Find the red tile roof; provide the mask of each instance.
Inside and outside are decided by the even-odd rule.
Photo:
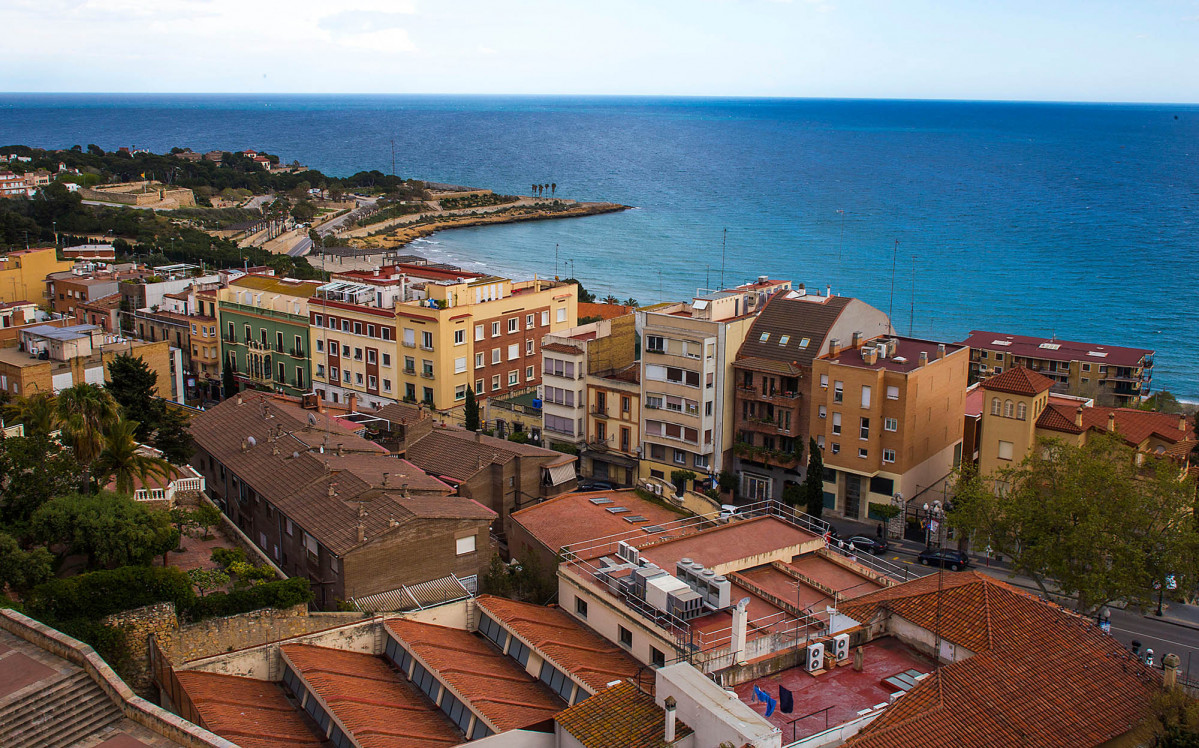
[[[477,600],[481,609],[505,625],[534,649],[550,659],[557,667],[584,682],[592,693],[600,691],[610,682],[621,679],[636,680],[643,667],[623,650],[585,627],[559,608],[541,606],[482,594]],[[652,689],[653,679],[651,675],[645,679]]]
[[[531,445],[522,444],[453,427],[438,427],[408,447],[404,456],[415,465],[433,476],[446,477],[459,482],[464,481],[493,463],[505,464],[518,457],[528,457],[544,466],[573,462],[576,458],[551,450]]]
[[[176,676],[199,713],[203,727],[245,748],[320,748],[325,743],[309,727],[301,712],[289,702],[278,684],[255,679],[198,671],[177,671]]]
[[[570,355],[579,355],[583,353],[582,349],[578,347],[561,343],[547,343],[542,345],[542,350]]]
[[[599,317],[604,320],[607,320],[633,313],[637,307],[613,304],[578,302],[577,307],[577,315],[579,318],[594,317]]]
[[[1140,443],[1152,436],[1175,443],[1195,436],[1193,422],[1179,415],[1125,408],[1101,407],[1084,408],[1083,415],[1083,427],[1103,431],[1108,429],[1109,417],[1114,415],[1116,429],[1125,440],[1135,445]]]
[[[1006,370],[1000,374],[985,380],[981,383],[982,389],[1026,396],[1032,396],[1048,390],[1053,386],[1054,382],[1047,377],[1024,367],[1014,367]]]
[[[1051,400],[1038,418],[1036,424],[1037,428],[1071,434],[1081,434],[1084,429],[1076,424],[1075,419],[1078,407],[1055,402]]]
[[[527,727],[551,718],[565,707],[564,703],[515,661],[500,652],[481,636],[467,631],[407,620],[394,619],[387,622],[387,627],[407,649],[478,714],[482,715],[496,731]]]
[[[842,606],[842,613],[865,623],[880,615],[896,615],[929,631],[936,631],[939,618],[941,637],[975,654],[943,667],[923,681],[846,744],[855,748],[947,748],[968,745],[974,748],[1006,748],[1010,746],[1097,746],[1127,733],[1141,721],[1161,681],[1119,643],[1088,620],[976,571],[925,577],[852,600]]]
[[[641,691],[631,682],[625,681],[565,710],[554,719],[558,724],[586,748],[666,748],[665,735],[665,711],[656,704],[652,696]],[[693,731],[676,718],[676,740],[687,736]]]
[[[1014,356],[1057,361],[1086,361],[1118,366],[1137,366],[1144,356],[1153,354],[1151,350],[1118,347],[1040,337],[1013,335],[975,330],[971,332],[969,337],[961,343],[975,349],[1006,352]],[[1101,356],[1088,355],[1092,352],[1106,354]],[[1045,348],[1041,345],[1058,346],[1055,348]],[[995,343],[1002,340],[1005,344]]]
[[[282,652],[309,686],[363,748],[416,748],[440,745],[453,746],[463,742],[463,736],[441,712],[388,666],[382,658],[367,654],[307,645],[294,644],[282,646]]]

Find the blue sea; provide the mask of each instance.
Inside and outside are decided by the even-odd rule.
[[[56,148],[95,143],[103,147],[260,149],[338,176],[369,169],[391,172],[393,140],[397,174],[526,194],[533,183],[556,183],[558,196],[632,204],[636,210],[595,217],[441,232],[412,246],[430,258],[514,275],[576,275],[591,291],[646,303],[690,297],[696,290],[741,282],[763,274],[855,296],[893,314],[898,330],[955,342],[976,328],[1156,349],[1153,386],[1192,400],[1199,397],[1199,112],[1197,106],[897,101],[568,97],[113,95],[0,95],[0,143]]]

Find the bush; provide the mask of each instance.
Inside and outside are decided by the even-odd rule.
[[[177,568],[128,566],[110,570],[96,571],[69,578],[53,580],[35,587],[26,603],[30,615],[45,622],[71,620],[80,618],[94,621],[116,612],[167,601],[173,602],[178,610],[188,605],[194,596],[189,578],[183,571]]]
[[[189,604],[180,611],[189,619],[195,621],[210,617],[228,616],[268,607],[275,608],[288,608],[298,604],[310,602],[313,598],[308,580],[304,578],[292,578],[285,580],[280,580],[226,593],[212,593],[200,598],[192,597]]]
[[[220,567],[225,570],[234,563],[246,563],[246,555],[244,550],[240,548],[215,548],[211,554],[210,559]]]

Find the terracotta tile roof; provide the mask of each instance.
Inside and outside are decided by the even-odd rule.
[[[555,718],[556,722],[586,748],[665,748],[665,711],[656,704],[652,696],[637,689],[633,683],[625,681],[565,710]],[[676,741],[692,733],[689,727],[676,719]]]
[[[1136,445],[1153,436],[1175,443],[1195,436],[1192,421],[1178,415],[1126,408],[1100,407],[1084,408],[1083,417],[1084,428],[1107,431],[1109,422],[1109,416],[1114,415],[1116,428],[1122,437],[1130,443]]]
[[[1006,370],[1000,374],[984,380],[980,385],[986,390],[1026,396],[1032,396],[1050,389],[1054,383],[1052,379],[1023,367],[1014,367]]]
[[[417,406],[404,403],[394,403],[383,406],[372,414],[393,423],[414,423],[430,417],[427,411]]]
[[[1014,356],[1045,360],[1066,361],[1086,361],[1118,366],[1137,366],[1144,356],[1153,354],[1151,350],[1118,347],[1040,337],[1013,335],[975,330],[961,343],[971,348],[1009,353]],[[1088,355],[1091,351],[1107,354],[1103,356]],[[1042,348],[1043,344],[1058,346],[1055,348]],[[1005,345],[994,341],[1004,341]]]
[[[386,625],[399,641],[434,674],[499,731],[527,727],[551,718],[566,706],[562,701],[512,659],[503,654],[481,636],[467,631],[402,619],[388,620]]]
[[[194,417],[189,425],[197,446],[211,455],[331,551],[339,556],[358,546],[359,501],[371,505],[363,520],[367,543],[406,521],[441,517],[489,519],[495,515],[469,498],[448,496],[450,488],[409,462],[388,455],[381,447],[350,432],[334,418],[261,393],[243,393],[241,406],[234,397]],[[405,498],[401,495],[406,482],[410,496]]]
[[[1038,418],[1036,424],[1036,428],[1071,434],[1081,434],[1084,429],[1075,423],[1075,416],[1078,408],[1055,402],[1051,400]]]
[[[316,736],[302,715],[289,701],[278,684],[255,679],[198,671],[177,671],[176,676],[198,711],[204,727],[244,748],[321,748],[324,739]]]
[[[753,323],[737,356],[741,358],[783,361],[798,366],[810,366],[813,360],[822,352],[825,341],[840,315],[853,299],[846,297],[821,297],[827,300],[821,301],[787,298],[787,293],[779,293],[770,298]],[[787,346],[778,345],[783,335],[790,335]],[[770,337],[763,343],[761,335],[770,332]],[[810,343],[801,349],[800,344],[806,338]]]
[[[363,748],[418,748],[422,746],[457,745],[463,741],[463,736],[442,713],[381,658],[373,655],[308,645],[283,645],[282,651],[304,680]]]
[[[534,649],[548,658],[560,669],[583,681],[592,693],[598,692],[613,680],[624,679],[635,681],[643,667],[622,649],[585,627],[559,608],[541,606],[482,594],[477,600],[481,608],[491,616],[504,624]],[[645,679],[652,685],[652,675]]]
[[[541,346],[543,351],[547,351],[561,353],[571,355],[582,355],[583,349],[579,347],[561,343],[546,343]]]
[[[448,477],[457,481],[465,481],[492,463],[505,464],[520,456],[543,458],[546,465],[572,462],[575,458],[561,453],[539,447],[521,444],[452,427],[438,427],[408,447],[405,454],[408,460],[431,475]]]
[[[637,307],[615,304],[578,302],[577,307],[577,315],[579,318],[592,317],[599,317],[604,320],[607,320],[633,313]]]
[[[734,366],[741,369],[750,369],[756,371],[780,374],[786,376],[798,376],[801,370],[797,365],[784,361],[780,361],[759,357],[748,357],[735,361]]]
[[[941,668],[931,677],[923,681],[846,744],[855,748],[945,748],[967,745],[977,748],[1005,748],[1009,746],[1095,746],[1123,735],[1139,723],[1160,683],[1158,676],[1132,656],[1117,640],[1099,631],[1092,622],[978,572],[945,574],[941,594],[937,573],[847,602],[841,612],[863,623],[888,612],[935,632],[939,609],[943,638],[975,653]]]

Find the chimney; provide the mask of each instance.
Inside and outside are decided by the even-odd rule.
[[[1108,413],[1108,423],[1107,430],[1110,432],[1116,432],[1116,418],[1114,410]]]
[[[241,441],[241,451],[244,452],[248,451],[249,445],[247,438]]]
[[[834,338],[829,341],[829,356],[832,357],[836,356],[839,352],[840,348],[840,343],[839,339]]]
[[[806,296],[806,288],[804,283],[800,283],[797,291],[798,296],[802,297]]]
[[[862,672],[864,667],[864,648],[860,646],[854,650],[853,661],[853,669],[857,672]]]
[[[944,343],[938,343],[937,358],[938,360],[943,359],[946,355],[946,347]]]
[[[388,486],[389,479],[390,473],[384,471],[382,479],[382,484],[384,487]]]
[[[826,297],[831,297],[831,285],[826,285]]]
[[[741,599],[733,609],[733,616],[730,649],[736,664],[742,664],[747,661],[746,652],[746,637],[748,617],[747,610],[749,597]]]
[[[928,353],[925,351],[920,351],[918,358],[918,366],[922,367],[928,364]]]
[[[239,394],[236,400],[236,404],[239,406],[243,404],[243,397]]]
[[[366,533],[365,522],[360,519],[357,526],[357,542],[361,544],[365,542],[366,538]]]
[[[356,412],[357,401],[357,397],[356,393],[350,392],[347,397],[347,404],[348,412]]]
[[[1074,421],[1076,426],[1081,428],[1083,424],[1083,414],[1084,412],[1083,407],[1079,406],[1076,410]]]
[[[851,347],[856,348],[860,347],[862,342],[862,331],[856,331],[852,333],[852,338]]]
[[[865,364],[872,367],[877,361],[877,349],[871,346],[867,346],[860,349],[862,359]]]
[[[337,495],[336,490],[336,483],[331,481],[328,485],[327,492],[328,497],[332,498]]]
[[[1181,661],[1179,656],[1173,653],[1169,653],[1162,659],[1163,669],[1163,686],[1167,689],[1174,688],[1177,684],[1178,671]]]
[[[337,456],[341,457],[344,456],[344,452],[342,442],[337,444],[336,452]]]
[[[1187,429],[1187,423],[1186,419],[1184,415],[1180,414],[1178,422],[1178,429],[1185,433]]]
[[[664,742],[668,744],[674,742],[675,738],[675,731],[676,711],[677,703],[674,697],[668,696],[664,703],[665,711]]]
[[[474,434],[474,441],[477,443],[481,443],[481,438],[482,436],[481,431],[475,431]]]
[[[892,337],[887,340],[887,356],[891,357],[895,357],[898,342],[896,338]]]

